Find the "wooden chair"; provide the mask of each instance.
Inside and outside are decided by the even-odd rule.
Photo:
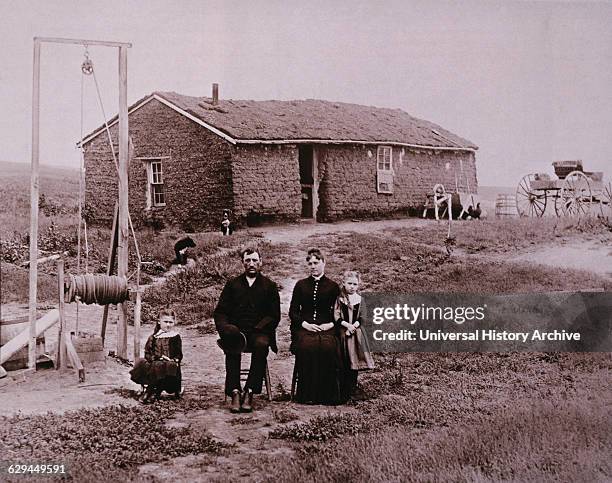
[[[264,379],[264,385],[265,383],[267,397],[269,401],[272,401],[271,381],[268,360],[266,360],[265,374]],[[248,359],[248,364],[245,364],[245,358],[241,356],[240,382],[242,383],[246,382],[249,373],[250,361],[250,356]],[[217,340],[217,344],[222,350],[221,342],[220,338]],[[247,354],[251,355],[251,351],[246,351],[242,353],[243,356]],[[227,403],[227,394],[225,394],[225,400]]]
[[[298,375],[297,370],[297,364],[294,363],[291,386],[291,391],[290,395],[291,397],[291,401],[293,401],[295,396],[295,391],[297,384]]]

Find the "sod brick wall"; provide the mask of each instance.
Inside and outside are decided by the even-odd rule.
[[[320,201],[317,218],[322,221],[332,221],[337,219],[355,217],[387,216],[397,214],[417,213],[422,207],[428,193],[432,193],[433,187],[436,183],[442,183],[450,193],[455,190],[455,174],[460,191],[467,191],[468,185],[472,193],[477,193],[477,182],[475,156],[470,152],[419,150],[392,146],[392,162],[394,174],[394,185],[392,194],[377,193],[377,146],[353,146],[328,146],[324,148],[318,148],[319,193]],[[445,169],[448,162],[450,169]],[[461,168],[463,163],[463,175]]]
[[[157,101],[153,100],[129,115],[129,130],[135,153],[129,168],[130,213],[135,224],[152,223],[161,223],[167,226],[177,226],[190,231],[218,225],[224,208],[233,209],[233,193],[231,169],[232,146],[220,137]],[[86,147],[85,155],[86,177],[86,207],[88,215],[95,221],[110,225],[114,205],[117,199],[117,178],[107,137],[104,133],[91,140]],[[162,157],[166,206],[147,208],[147,161],[142,158]],[[116,144],[118,126],[114,125],[110,130]]]
[[[256,224],[261,222],[297,220],[301,214],[301,193],[298,154],[298,148],[294,145],[279,145],[273,146],[250,145],[235,147],[232,162],[232,168],[234,207],[234,217],[238,223]]]

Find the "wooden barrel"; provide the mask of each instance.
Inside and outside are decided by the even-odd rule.
[[[508,194],[498,194],[495,203],[495,214],[496,218],[518,217],[516,202],[516,196]]]
[[[29,328],[29,320],[28,316],[22,316],[11,319],[0,319],[0,346],[4,345],[20,333]],[[15,370],[27,368],[28,364],[28,348],[27,346],[16,352],[3,366],[7,370]],[[45,340],[43,334],[36,339],[36,354],[41,356],[45,351]]]

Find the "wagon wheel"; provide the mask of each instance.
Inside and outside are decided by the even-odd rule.
[[[589,212],[593,199],[589,178],[582,171],[573,171],[567,175],[562,185],[559,195],[556,199],[555,204],[555,210],[558,216],[568,216],[583,215]]]
[[[547,200],[546,191],[540,192],[531,189],[531,182],[535,180],[535,174],[528,174],[521,179],[516,190],[516,205],[519,216],[532,216],[542,217],[545,211]]]

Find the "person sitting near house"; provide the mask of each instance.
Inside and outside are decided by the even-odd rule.
[[[193,248],[197,246],[194,241],[191,237],[187,236],[182,238],[176,242],[174,246],[175,258],[171,264],[184,265],[187,263],[187,255],[186,253],[188,248]]]
[[[182,350],[182,341],[180,335],[173,329],[176,322],[176,313],[170,309],[165,309],[160,312],[160,317],[151,336],[147,340],[145,347],[145,358],[137,361],[130,373],[132,381],[147,387],[141,401],[146,404],[151,403],[159,399],[163,390],[180,398],[182,381],[180,365],[183,357]]]
[[[318,404],[335,405],[344,402],[340,390],[340,379],[342,375],[342,361],[334,316],[334,305],[340,292],[339,286],[324,274],[325,259],[320,249],[313,248],[307,251],[306,261],[310,276],[298,281],[294,287],[289,310],[291,337],[290,351],[295,355],[296,401],[305,404]]]
[[[223,218],[221,224],[221,231],[223,235],[224,236],[228,236],[232,234],[234,230],[233,224],[229,218],[229,209],[228,211],[227,209],[223,211]]]
[[[232,397],[230,412],[251,412],[253,408],[253,394],[261,394],[269,349],[277,353],[276,331],[281,315],[278,287],[273,281],[261,274],[262,262],[260,252],[254,248],[245,248],[240,255],[244,269],[244,273],[228,281],[225,285],[213,314],[215,325],[220,336],[218,344],[225,353],[226,376],[225,381],[225,395]],[[251,352],[251,360],[248,377],[242,391],[240,378],[241,366],[241,352]]]

